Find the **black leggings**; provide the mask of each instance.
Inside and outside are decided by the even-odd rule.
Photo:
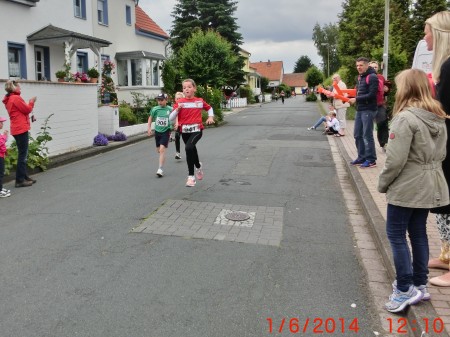
[[[179,130],[175,130],[175,144],[176,152],[179,153],[180,153],[180,134]]]
[[[188,175],[193,176],[194,174],[194,166],[200,169],[200,164],[196,144],[202,137],[202,131],[198,132],[188,133],[181,133],[183,141],[185,145],[186,158],[188,167]]]

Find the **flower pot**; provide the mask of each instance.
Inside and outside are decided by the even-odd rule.
[[[63,78],[58,78],[58,82],[63,82],[66,80]]]
[[[98,78],[90,78],[90,83],[98,83]]]

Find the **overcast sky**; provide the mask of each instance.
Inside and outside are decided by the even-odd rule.
[[[312,40],[312,29],[317,22],[322,26],[326,24],[338,22],[338,15],[342,10],[342,0],[238,0],[238,7],[235,15],[244,43],[241,47],[251,53],[250,62],[268,61],[284,61],[284,73],[292,73],[296,60],[303,55],[307,55],[317,67],[321,61]],[[140,0],[139,5],[157,24],[169,34],[172,26],[172,12],[177,0]]]

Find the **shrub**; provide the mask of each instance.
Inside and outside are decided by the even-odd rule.
[[[90,78],[98,78],[99,76],[99,71],[94,67],[88,69],[87,74]]]
[[[110,135],[106,136],[109,142],[110,141],[123,141],[127,140],[127,136],[122,132],[118,131],[116,131],[114,135]]]
[[[41,170],[41,171],[45,171],[49,163],[47,142],[51,141],[52,138],[48,130],[52,128],[48,124],[49,119],[54,115],[50,114],[45,120],[43,125],[41,126],[41,130],[37,134],[36,139],[30,136],[29,141],[28,155],[27,164],[28,168],[33,169],[37,168]],[[5,158],[5,174],[8,175],[11,171],[17,167],[18,152],[17,145],[15,141],[13,141],[7,151],[7,155]]]
[[[137,120],[136,116],[133,113],[131,108],[129,104],[125,102],[122,102],[119,107],[119,120],[128,122],[129,125],[133,125],[136,124]]]
[[[207,103],[211,105],[214,111],[215,119],[215,123],[221,122],[223,119],[223,115],[222,111],[221,104],[223,100],[223,95],[222,91],[218,89],[208,88],[206,93],[204,87],[198,86],[197,89],[196,96],[204,99]],[[203,123],[208,117],[207,113],[203,111],[202,116]]]
[[[317,101],[317,95],[313,92],[310,93],[310,94],[306,96],[306,101],[311,102]]]
[[[98,135],[94,137],[93,145],[98,146],[104,146],[108,145],[108,140],[106,136],[100,133]]]

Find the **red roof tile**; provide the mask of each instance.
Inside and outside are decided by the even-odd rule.
[[[250,67],[255,68],[259,74],[260,74],[264,77],[268,78],[271,81],[281,81],[283,77],[284,70],[283,69],[283,62],[281,61],[270,61],[268,62],[264,62],[250,63]]]
[[[136,29],[145,32],[157,35],[165,38],[169,38],[169,35],[160,27],[147,15],[143,9],[136,5],[135,10],[136,21],[135,25]]]
[[[290,74],[284,74],[282,83],[284,83],[289,86],[292,87],[305,87],[307,86],[307,82],[305,80],[305,73],[292,73]]]

